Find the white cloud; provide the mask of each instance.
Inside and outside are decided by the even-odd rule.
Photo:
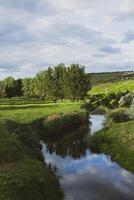
[[[0,11],[1,15],[0,22],[0,44],[1,42],[0,51],[0,78],[2,78],[9,74],[16,76],[25,76],[30,68],[30,74],[34,74],[45,66],[58,64],[60,62],[67,64],[74,62],[78,62],[86,65],[86,71],[94,71],[129,70],[134,70],[134,60],[133,53],[134,49],[133,36],[134,30],[133,26],[134,12],[134,0],[114,0],[110,1],[104,0],[96,0],[92,1],[88,0],[58,0],[38,0],[40,1],[32,0],[22,0],[21,2],[17,0],[0,0]]]

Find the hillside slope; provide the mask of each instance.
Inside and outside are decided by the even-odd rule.
[[[97,73],[93,73],[89,74],[91,78],[91,82],[93,86],[96,85],[97,85],[110,82],[114,82],[118,80],[121,80],[124,74],[131,73],[127,71],[123,71],[121,72],[111,72]]]

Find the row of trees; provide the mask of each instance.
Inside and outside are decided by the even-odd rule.
[[[78,100],[82,99],[86,96],[87,92],[91,87],[90,79],[88,74],[85,73],[85,67],[78,64],[71,64],[68,68],[67,66],[66,68],[64,64],[59,64],[53,68],[49,67],[47,70],[41,71],[33,78],[28,78],[15,80],[13,77],[9,77],[2,81],[0,81],[0,95],[1,97],[5,97],[24,96],[28,98],[34,97],[39,98],[43,100],[48,99],[56,101],[58,99],[65,99]]]

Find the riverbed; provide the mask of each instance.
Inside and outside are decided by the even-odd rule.
[[[54,169],[56,174],[60,177],[60,185],[64,192],[65,200],[134,200],[134,175],[121,167],[117,163],[112,161],[109,155],[106,155],[102,153],[96,153],[91,151],[90,144],[90,137],[94,134],[99,130],[103,129],[103,122],[105,118],[103,115],[91,115],[89,118],[89,127],[84,127],[57,140],[53,142],[42,143],[43,147],[42,151],[45,161],[50,167]]]

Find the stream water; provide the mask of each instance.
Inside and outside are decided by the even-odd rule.
[[[60,184],[63,190],[65,196],[65,200],[134,200],[134,175],[122,168],[115,162],[112,161],[108,155],[102,154],[91,152],[90,145],[88,142],[91,135],[97,131],[103,128],[104,115],[91,115],[89,119],[91,122],[88,128],[84,127],[77,131],[69,134],[53,142],[42,143],[43,147],[42,151],[44,156],[45,162],[55,168],[57,176],[60,176]]]

